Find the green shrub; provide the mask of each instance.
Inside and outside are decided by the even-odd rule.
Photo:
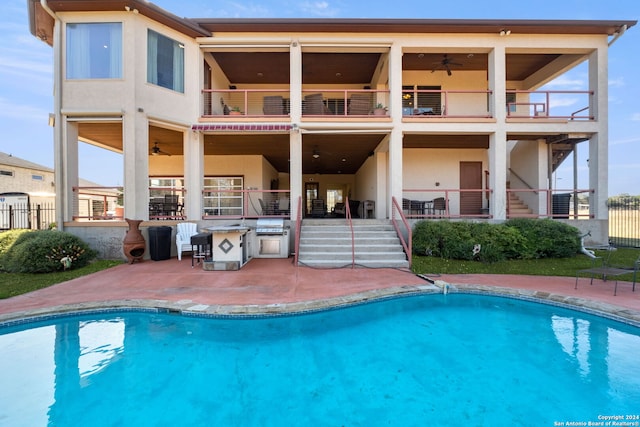
[[[10,249],[15,242],[19,236],[25,233],[31,232],[33,230],[25,229],[15,229],[11,230],[0,232],[0,258]]]
[[[527,241],[527,253],[528,259],[543,258],[561,258],[572,257],[576,255],[580,249],[580,232],[577,228],[564,223],[548,219],[515,218],[505,222],[505,226],[515,228],[524,236]]]
[[[21,234],[3,257],[3,269],[8,272],[19,273],[42,273],[58,271],[82,267],[88,264],[97,255],[81,239],[69,233],[53,230],[40,230]]]
[[[577,229],[562,223],[550,220],[525,219],[524,221],[514,220],[511,225],[482,223],[441,221],[421,221],[416,224],[413,231],[413,249],[415,254],[462,260],[473,260],[485,262],[496,262],[509,259],[524,259],[570,257],[578,252],[580,243]]]

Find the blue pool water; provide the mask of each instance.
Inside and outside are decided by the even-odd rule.
[[[634,422],[640,414],[640,331],[632,326],[558,307],[499,297],[449,294],[406,297],[305,315],[239,319],[203,318],[144,312],[119,312],[55,318],[49,321],[0,328],[0,426],[333,426],[502,425],[550,426],[570,422],[596,422],[607,416],[623,416]]]

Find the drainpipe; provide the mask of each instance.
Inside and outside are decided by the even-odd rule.
[[[611,41],[609,41],[608,46],[610,47],[618,38],[624,34],[627,29],[628,28],[626,24],[625,24],[615,33]]]
[[[54,178],[56,194],[55,202],[56,216],[55,214],[56,228],[63,231],[67,202],[66,180],[64,180],[64,171],[62,167],[66,162],[62,148],[63,146],[63,125],[61,116],[62,102],[62,50],[60,46],[62,38],[62,25],[61,21],[54,11],[49,7],[46,0],[40,0],[40,5],[54,20],[53,48],[54,52],[54,121],[53,125],[54,141]]]

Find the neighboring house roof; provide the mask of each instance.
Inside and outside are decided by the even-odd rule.
[[[0,151],[0,166],[3,165],[11,166],[19,168],[49,172],[53,173],[55,171],[51,168],[47,167],[31,162],[27,160],[12,156],[12,155]]]
[[[316,32],[431,33],[497,33],[508,28],[512,33],[541,34],[605,34],[611,36],[618,34],[635,25],[638,21],[584,20],[515,20],[511,19],[493,20],[449,19],[254,19],[181,18],[145,0],[49,0],[44,2],[53,12],[84,11],[120,11],[127,10],[144,15],[193,38],[200,37],[211,37],[217,32]],[[30,30],[32,34],[51,45],[53,41],[53,19],[43,8],[39,0],[28,0]]]
[[[11,155],[0,151],[0,166],[9,166],[17,168],[27,169],[32,170],[45,172],[54,173],[54,169]],[[79,185],[85,187],[98,187],[102,185],[100,184],[80,178],[79,179]]]

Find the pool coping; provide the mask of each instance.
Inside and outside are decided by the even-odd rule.
[[[334,297],[303,301],[283,303],[230,305],[202,304],[188,299],[176,301],[153,299],[133,299],[94,301],[53,306],[9,313],[0,314],[0,327],[37,321],[52,316],[100,311],[113,309],[132,310],[146,309],[157,310],[192,316],[255,317],[273,315],[294,315],[339,308],[398,297],[426,294],[474,294],[498,296],[524,300],[572,309],[607,318],[640,328],[640,312],[635,310],[593,300],[541,291],[498,286],[474,284],[453,284],[440,280],[424,279],[428,282],[423,285],[411,285],[383,288]]]

